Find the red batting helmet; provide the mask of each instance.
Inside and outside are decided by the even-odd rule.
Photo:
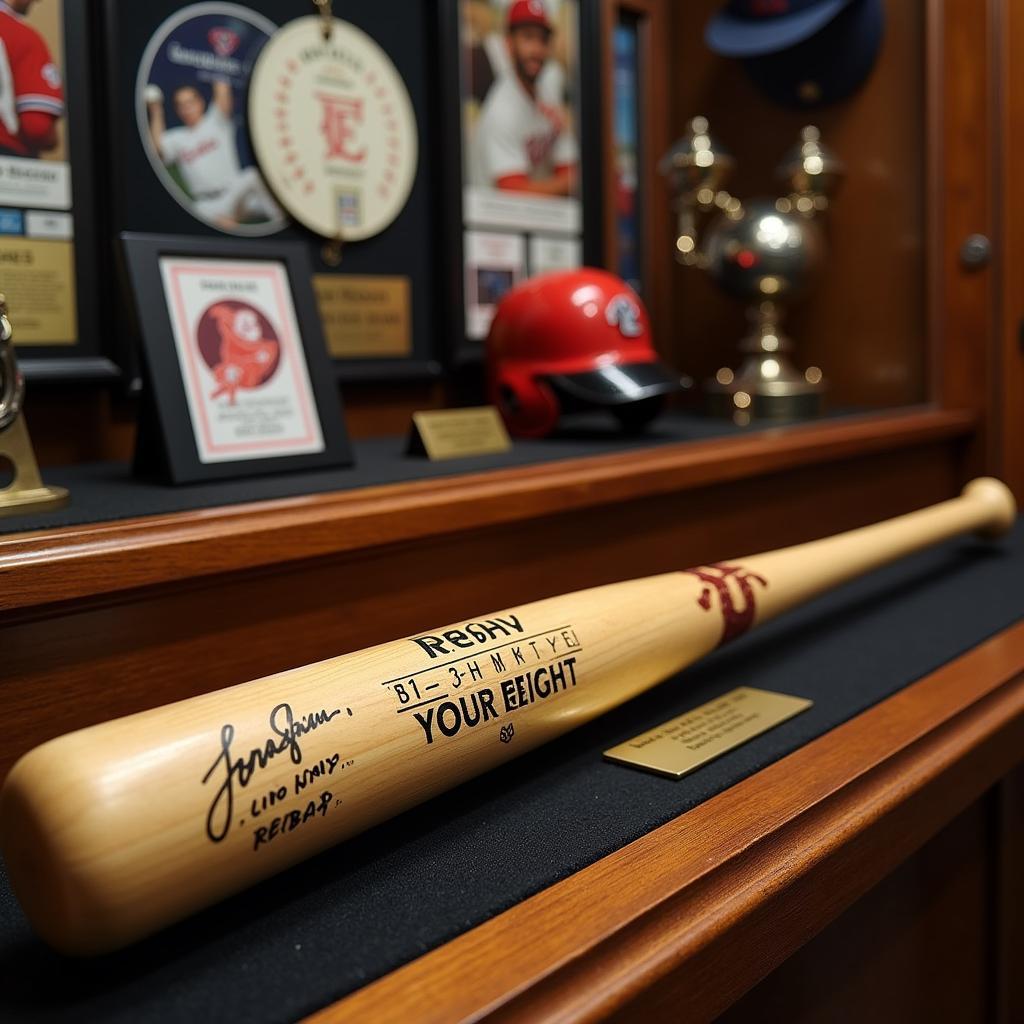
[[[514,0],[509,9],[507,23],[509,30],[528,25],[534,25],[552,32],[552,26],[547,15],[543,0]]]
[[[681,378],[659,362],[651,342],[648,317],[640,298],[623,280],[603,270],[588,268],[547,273],[530,279],[509,291],[499,303],[487,341],[489,399],[500,409],[512,435],[539,438],[554,430],[560,413],[607,406],[627,429],[645,426],[661,410],[665,395],[679,388]]]

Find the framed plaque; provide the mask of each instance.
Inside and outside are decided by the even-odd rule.
[[[157,472],[179,483],[351,464],[351,454],[319,324],[305,248],[301,244],[216,241],[125,234],[123,243],[143,348],[147,413],[143,418],[137,461],[139,472]]]
[[[116,378],[119,372],[99,331],[101,304],[97,266],[96,182],[93,177],[94,132],[89,61],[95,41],[85,4],[57,0],[44,4],[22,5],[0,4],[0,284],[16,323],[19,364],[27,379]]]
[[[385,218],[377,217],[365,232],[351,231],[339,258],[307,219],[297,216],[284,190],[298,171],[322,200],[328,169],[357,180],[360,161],[381,121],[376,93],[350,94],[307,75],[282,50],[317,11],[311,0],[252,0],[248,3],[104,0],[114,199],[113,218],[117,232],[187,235],[198,238],[275,239],[306,247],[315,291],[315,308],[331,357],[328,371],[344,380],[428,377],[441,372],[433,353],[439,318],[438,294],[443,272],[436,255],[440,216],[432,179],[438,147],[433,91],[436,21],[431,0],[382,0],[377,5],[337,4],[347,40],[377,61],[380,89],[385,69],[408,106],[407,146],[396,157],[399,166],[375,165],[374,182],[391,173],[402,185],[400,200]],[[265,104],[250,104],[263,54],[277,49],[285,61],[273,82],[289,84],[271,92],[272,107],[265,107],[272,146],[260,154],[251,109],[264,110]],[[377,209],[358,189],[331,187],[328,199],[350,225]],[[313,140],[290,150],[276,132],[283,122],[311,131]],[[288,104],[309,115],[307,125],[286,114]],[[322,40],[318,32],[300,57]]]
[[[602,263],[602,242],[600,87],[601,13],[597,0],[473,0],[466,4],[447,0],[440,4],[448,133],[443,148],[461,172],[445,184],[449,227],[447,244],[455,265],[447,298],[454,313],[449,333],[455,340],[455,363],[479,360],[497,301],[518,281],[539,272]]]

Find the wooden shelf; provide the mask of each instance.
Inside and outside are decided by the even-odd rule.
[[[922,408],[791,427],[770,428],[746,435],[423,481],[13,535],[0,541],[0,612],[144,587],[436,537],[761,476],[800,467],[970,437],[976,425],[972,412]]]
[[[675,1020],[708,1020],[716,1016],[841,913],[1018,764],[1024,744],[1024,624],[1019,624],[788,756],[642,838],[309,1018],[315,1024],[366,1021],[518,1021]]]

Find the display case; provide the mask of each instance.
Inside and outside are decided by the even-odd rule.
[[[887,4],[888,35],[874,76],[851,103],[811,116],[768,106],[730,63],[701,48],[702,27],[717,3],[609,0],[601,6],[605,67],[613,69],[613,27],[625,22],[639,47],[637,177],[645,193],[633,228],[643,240],[641,274],[662,355],[697,381],[716,371],[742,329],[742,313],[673,260],[669,199],[656,160],[693,114],[704,112],[736,151],[754,194],[799,126],[814,119],[849,166],[847,186],[833,207],[830,258],[820,287],[790,319],[804,356],[828,371],[830,414],[808,422],[741,429],[679,410],[642,442],[579,434],[517,447],[511,457],[425,467],[403,457],[410,411],[450,400],[444,384],[346,385],[345,402],[360,471],[190,493],[134,485],[124,466],[134,442],[134,399],[112,391],[32,389],[27,414],[46,472],[81,497],[70,513],[10,520],[0,528],[1,711],[9,727],[0,772],[35,744],[76,728],[252,679],[516,603],[820,537],[952,497],[972,475],[1001,474],[1024,497],[1017,293],[1009,287],[1024,248],[1011,186],[1020,161],[1011,128],[1024,91],[1012,61],[1024,29],[1008,2]],[[958,1019],[1017,1019],[1024,999],[1011,967],[1020,956],[1022,896],[1015,874],[1024,811],[1019,766],[1024,737],[1024,637],[1011,601],[1000,604],[990,587],[1013,588],[1002,575],[963,593],[964,606],[985,609],[976,628],[935,659],[922,654],[865,707],[853,701],[818,733],[738,763],[656,824],[645,818],[632,836],[592,821],[588,841],[539,817],[533,841],[567,845],[556,868],[519,877],[509,861],[467,875],[487,897],[448,909],[438,929],[389,936],[383,924],[357,971],[328,957],[308,998],[281,1002],[285,1015],[327,1020],[614,1019],[756,1019],[768,1007],[795,1020],[862,1012],[893,1021],[959,1007]],[[203,957],[274,932],[275,920],[312,913],[319,886],[340,900],[349,880],[367,902],[376,863],[399,901],[401,865],[465,848],[429,844],[483,833],[503,815],[502,787],[537,786],[599,758],[608,726],[568,745],[554,744],[518,769],[454,792],[375,834],[339,861],[319,858],[304,888],[301,867],[267,890],[264,911],[238,899],[160,944],[105,964],[93,989],[76,975],[81,1002],[53,1006],[37,988],[20,1009],[122,1011],[137,976],[156,978],[148,1012],[203,1005]],[[716,662],[701,679],[749,681],[807,644],[806,670],[828,683],[831,656],[856,657],[860,625],[884,632],[887,615],[921,648],[944,621],[927,618],[943,566],[924,563],[802,619],[784,636],[748,643],[731,663]],[[313,955],[317,933],[345,943],[343,923],[318,932],[292,928],[267,960]],[[619,266],[623,246],[606,177],[605,261]],[[38,977],[41,954],[16,935],[0,955]],[[603,143],[607,170],[617,147],[609,72]],[[796,977],[834,977],[838,949],[848,970],[832,987],[798,988]],[[246,988],[242,958],[231,959],[222,994]],[[992,261],[974,259],[963,245],[974,234],[991,240]],[[956,964],[928,936],[939,935],[962,954]],[[624,811],[612,792],[602,815]]]

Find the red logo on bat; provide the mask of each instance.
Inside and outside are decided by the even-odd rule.
[[[713,563],[708,566],[685,570],[688,574],[697,576],[705,585],[697,602],[706,612],[712,609],[712,593],[717,594],[719,606],[724,622],[724,628],[719,646],[743,634],[753,625],[756,609],[756,595],[751,582],[756,582],[767,589],[768,582],[763,578],[743,568],[722,563]],[[742,605],[736,602],[737,591],[742,600]]]

